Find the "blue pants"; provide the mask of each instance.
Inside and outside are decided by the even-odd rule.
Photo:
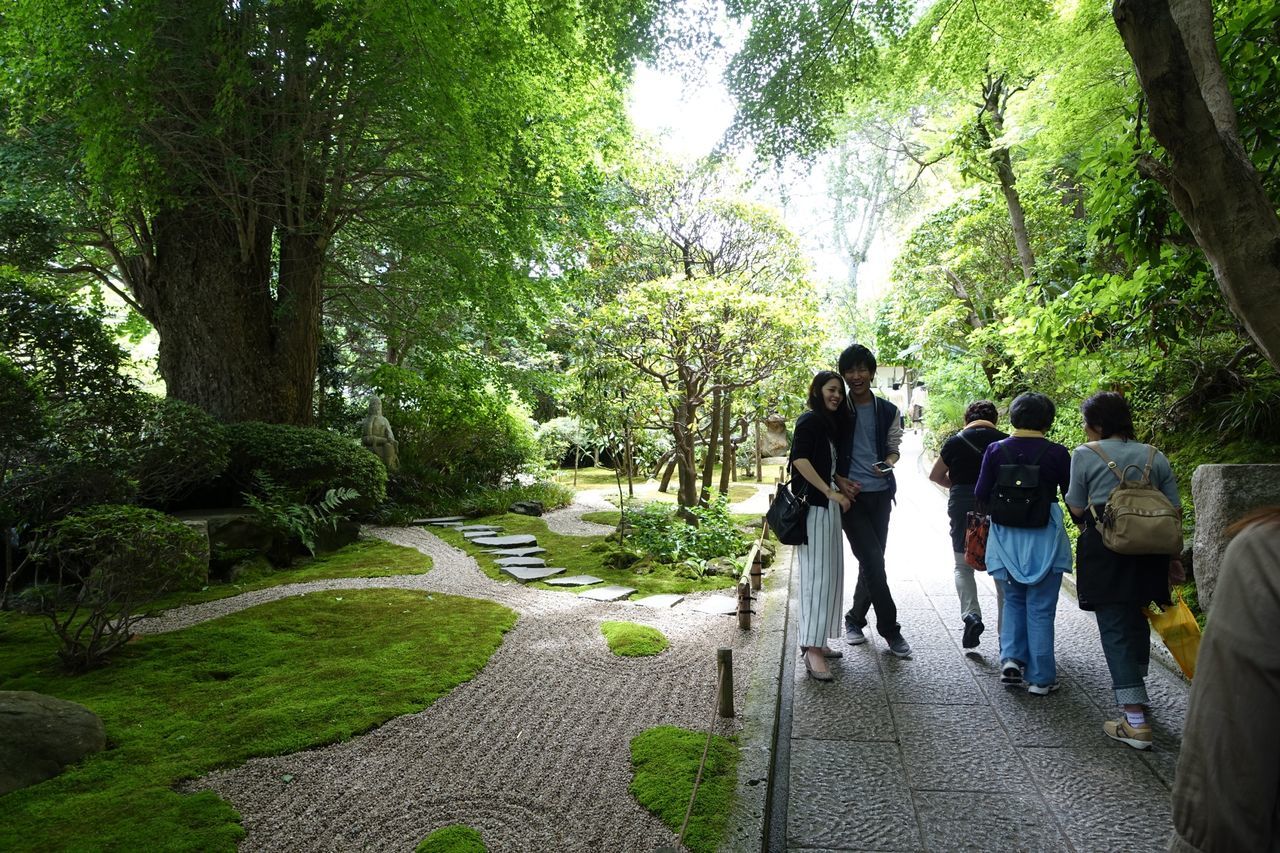
[[[1010,579],[1001,581],[1004,587],[1003,622],[1000,631],[1001,657],[1006,660],[1011,659],[1025,665],[1024,678],[1029,684],[1046,686],[1056,682],[1056,665],[1054,657],[1054,623],[1062,578],[1061,573],[1050,571],[1039,583],[1029,585]]]
[[[1149,666],[1151,638],[1149,624],[1139,605],[1131,603],[1098,604],[1095,610],[1102,646],[1111,676],[1117,704],[1148,704],[1149,700],[1145,685],[1145,678]]]

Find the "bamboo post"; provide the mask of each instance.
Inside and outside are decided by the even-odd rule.
[[[744,576],[740,578],[738,585],[738,622],[741,629],[747,630],[751,629],[751,607],[752,601],[750,581],[745,571]]]
[[[733,702],[733,678],[732,649],[723,647],[717,650],[717,660],[719,681],[718,714],[720,718],[731,718],[735,717]]]
[[[762,587],[763,559],[763,553],[758,544],[754,550],[753,558],[750,565],[750,586],[752,591],[759,591]]]

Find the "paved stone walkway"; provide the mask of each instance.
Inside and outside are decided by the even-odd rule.
[[[1164,851],[1171,828],[1169,797],[1185,713],[1188,685],[1153,659],[1148,685],[1153,704],[1154,749],[1141,753],[1104,737],[1100,724],[1117,714],[1095,622],[1064,589],[1056,620],[1056,655],[1062,689],[1045,698],[1000,685],[994,589],[989,578],[980,578],[981,603],[988,629],[979,648],[968,653],[960,647],[961,623],[953,584],[944,494],[925,479],[918,437],[908,434],[899,471],[899,501],[893,515],[886,561],[904,633],[915,651],[911,660],[893,658],[880,636],[859,648],[833,642],[846,653],[833,665],[836,682],[824,685],[807,678],[796,656],[794,629],[788,639],[793,692],[790,731],[778,734],[790,744],[785,849],[797,853],[825,851],[938,851],[973,850]],[[850,596],[856,576],[854,559],[846,552],[846,591]]]

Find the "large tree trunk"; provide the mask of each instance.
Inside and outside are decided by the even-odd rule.
[[[1170,166],[1145,157],[1139,165],[1142,170],[1162,183],[1206,255],[1229,305],[1272,365],[1280,369],[1280,221],[1258,174],[1238,139],[1235,110],[1214,40],[1212,10],[1207,0],[1116,0],[1112,13],[1147,99],[1150,131],[1169,154]]]
[[[247,248],[226,220],[193,207],[160,212],[154,219],[154,260],[145,268],[139,263],[130,277],[141,312],[157,329],[160,339],[158,366],[169,396],[189,402],[225,421],[257,420],[298,424],[310,424],[317,367],[323,250],[314,239],[287,236],[281,243],[278,268],[273,281],[271,228],[264,228]]]
[[[678,492],[678,504],[686,508],[696,506],[698,502],[698,473],[696,469],[695,442],[695,433],[693,429],[694,415],[693,407],[685,400],[673,405],[673,438],[679,485]]]

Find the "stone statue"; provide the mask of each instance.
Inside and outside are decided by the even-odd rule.
[[[766,430],[762,443],[762,456],[766,458],[787,456],[789,451],[789,443],[786,432],[786,420],[778,414],[770,414],[765,420]]]
[[[398,443],[395,438],[389,421],[383,416],[380,398],[373,395],[369,400],[368,413],[362,424],[362,444],[380,458],[389,472],[398,470]]]

